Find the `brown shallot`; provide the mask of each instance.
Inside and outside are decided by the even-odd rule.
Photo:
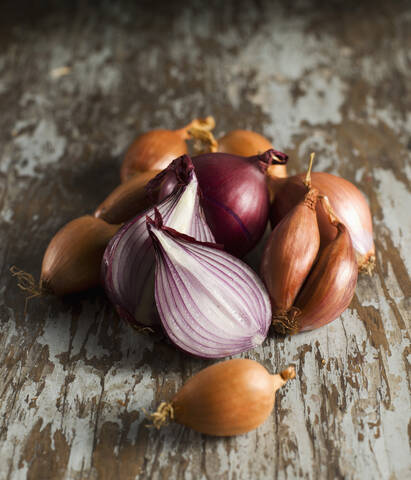
[[[40,282],[40,287],[42,291],[60,296],[85,290],[100,285],[100,277],[101,263],[106,246],[110,240],[120,227],[120,225],[111,225],[100,219],[87,215],[71,221],[58,231],[49,244],[43,258]]]
[[[188,149],[186,141],[191,138],[190,129],[196,129],[196,131],[206,131],[211,130],[215,125],[214,117],[207,117],[204,119],[195,119],[183,128],[175,130],[160,129],[152,130],[137,137],[129,147],[126,153],[121,167],[120,174],[122,182],[124,182],[134,175],[151,170],[164,170],[175,158],[188,153]]]
[[[267,242],[263,256],[261,267],[261,274],[270,296],[273,310],[273,315],[286,312],[291,308],[296,297],[311,269],[319,251],[320,241],[320,235],[316,215],[316,205],[319,192],[315,189],[310,189],[305,196],[282,220],[273,230]]]
[[[327,213],[330,222],[338,231],[336,238],[329,243],[320,254],[318,260],[311,270],[292,307],[286,312],[278,312],[273,315],[273,326],[277,332],[285,334],[292,334],[307,330],[318,328],[329,323],[338,317],[349,305],[353,297],[357,281],[358,271],[352,241],[347,229],[334,214],[327,197],[323,196],[321,202]]]
[[[327,196],[335,213],[348,230],[355,250],[359,270],[371,273],[375,262],[375,248],[373,240],[373,230],[371,214],[367,201],[359,189],[350,182],[340,177],[324,172],[312,172],[311,177],[311,187],[318,189],[322,194]],[[272,173],[270,166],[266,171],[271,195],[275,198],[270,210],[270,222],[274,228],[291,209],[301,201],[307,190],[304,180],[304,173],[286,178],[280,178]],[[317,203],[317,215],[321,239],[321,248],[323,248],[336,238],[338,231],[329,221],[323,209]]]
[[[220,436],[231,436],[245,433],[256,428],[265,421],[272,411],[274,404],[276,391],[284,385],[290,379],[295,377],[295,367],[289,367],[279,374],[272,375],[261,365],[253,360],[243,359],[233,359],[213,365],[201,371],[188,380],[170,402],[162,402],[155,413],[150,416],[154,427],[159,428],[171,420],[205,434]]]

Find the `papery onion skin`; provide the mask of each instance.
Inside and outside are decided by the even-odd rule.
[[[373,231],[371,213],[367,201],[361,192],[350,182],[340,177],[324,172],[315,172],[310,174],[312,186],[328,197],[336,214],[348,229],[357,255],[357,262],[360,269],[367,269],[372,266],[375,259],[375,248],[373,240]],[[286,179],[270,178],[269,182],[275,193],[275,199],[270,210],[270,220],[273,227],[302,199],[306,191],[306,187],[303,182],[305,175],[301,174]],[[317,215],[321,238],[321,248],[323,248],[336,238],[337,230],[329,221],[323,209],[317,204]]]
[[[108,196],[97,208],[93,215],[97,218],[100,218],[109,223],[116,224],[122,223],[133,218],[139,213],[151,206],[154,202],[153,196],[148,195],[145,188],[148,182],[161,172],[158,170],[150,170],[134,176],[130,178],[115,189]]]
[[[267,242],[261,265],[261,275],[269,293],[272,304],[273,314],[280,312],[286,312],[291,308],[296,297],[311,269],[319,251],[320,241],[320,236],[316,214],[316,206],[319,190],[311,189],[299,203],[282,219],[272,232]]]
[[[293,367],[289,367],[280,374],[271,375],[263,366],[253,360],[243,359],[233,359],[213,365],[201,371],[188,380],[174,397],[169,405],[171,410],[174,414],[175,421],[204,434],[220,436],[231,436],[245,433],[256,428],[266,420],[273,410],[276,391],[280,388],[290,379],[295,378],[295,371]],[[167,419],[157,418],[158,429]]]
[[[263,136],[253,131],[249,130],[236,129],[229,132],[218,140],[218,151],[222,153],[226,153],[245,157],[249,157],[260,154],[268,150],[273,148],[273,146],[269,140]],[[286,177],[287,175],[286,165],[273,165],[271,168],[272,174],[279,177]]]
[[[351,238],[345,226],[339,223],[337,236],[321,253],[318,261],[314,266],[294,304],[293,308],[288,314],[288,318],[279,318],[273,320],[274,329],[280,333],[297,333],[301,331],[313,330],[329,323],[338,317],[347,309],[354,295],[358,274],[358,270]]]
[[[189,152],[185,139],[188,137],[185,129],[177,130],[156,129],[143,134],[136,138],[127,150],[125,157],[120,170],[121,181],[124,182],[136,174],[152,170],[162,170],[168,166],[174,159]]]
[[[40,284],[42,290],[60,296],[85,290],[100,285],[100,267],[105,249],[110,240],[120,227],[120,225],[111,225],[100,219],[89,216],[84,216],[71,221],[59,230],[50,242],[43,257]]]
[[[152,238],[156,254],[155,295],[157,309],[163,326],[170,340],[180,348],[190,354],[205,358],[219,358],[240,353],[260,345],[266,337],[271,321],[271,308],[269,298],[264,286],[254,271],[239,259],[223,251],[217,245],[198,241],[162,225],[161,215],[156,211],[156,220],[147,218],[147,227]]]
[[[208,223],[215,237],[217,243],[223,244],[226,251],[240,258],[250,251],[257,243],[264,233],[268,218],[269,200],[265,177],[261,167],[261,163],[268,164],[272,162],[285,163],[288,157],[280,152],[270,150],[261,155],[250,157],[241,157],[229,154],[219,153],[210,153],[197,156],[192,159],[202,194],[201,201]]]

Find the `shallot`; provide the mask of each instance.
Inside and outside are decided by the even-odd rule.
[[[160,428],[170,420],[174,421],[207,435],[230,436],[242,434],[254,429],[263,423],[271,413],[273,409],[277,390],[286,384],[288,380],[295,378],[295,367],[289,367],[278,374],[272,375],[261,365],[253,360],[245,359],[233,359],[213,365],[201,371],[188,380],[170,402],[162,402],[155,413],[150,416],[153,424],[156,428]]]

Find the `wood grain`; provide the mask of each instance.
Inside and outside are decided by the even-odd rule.
[[[344,2],[344,8],[332,2],[178,2],[168,5],[162,2],[81,2],[48,1],[42,2],[4,2],[0,8],[0,261],[2,281],[0,292],[0,479],[237,479],[287,478],[406,479],[411,477],[410,368],[410,222],[411,91],[410,87],[411,13],[409,2]],[[223,439],[202,436],[175,424],[156,432],[145,427],[143,409],[153,409],[162,399],[169,399],[188,377],[210,363],[187,357],[159,339],[136,334],[117,318],[101,291],[96,290],[61,300],[50,297],[32,300],[24,316],[24,298],[7,270],[13,264],[38,276],[43,253],[51,236],[67,221],[93,210],[119,182],[119,167],[124,150],[137,133],[156,127],[177,128],[193,117],[215,114],[218,134],[233,128],[251,128],[274,139],[274,145],[290,154],[289,173],[302,171],[312,150],[317,152],[316,169],[339,174],[356,183],[369,199],[374,219],[377,265],[374,277],[361,276],[352,306],[330,326],[290,338],[272,338],[243,357],[256,359],[273,372],[294,363],[298,377],[278,393],[275,411],[261,428],[240,437]]]

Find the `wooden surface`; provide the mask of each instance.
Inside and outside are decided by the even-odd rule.
[[[1,294],[0,351],[0,479],[249,479],[278,478],[411,479],[410,422],[410,251],[411,13],[410,2],[339,2],[345,7],[331,6],[338,2],[203,2],[188,2],[135,6],[136,2],[7,2],[0,5],[0,230]],[[139,335],[120,322],[99,289],[62,300],[47,298],[33,300],[24,316],[24,298],[7,270],[14,264],[39,276],[42,255],[50,238],[65,222],[94,209],[119,180],[119,167],[124,149],[137,133],[156,127],[179,127],[197,115],[214,114],[220,134],[233,128],[252,128],[275,140],[276,147],[290,154],[289,173],[303,170],[310,151],[317,151],[316,169],[339,174],[356,183],[369,199],[374,219],[377,265],[374,277],[361,276],[351,308],[330,326],[290,338],[269,338],[262,347],[243,355],[258,360],[272,372],[294,363],[298,377],[278,394],[275,410],[264,425],[247,435],[229,439],[208,438],[176,425],[156,431],[145,428],[142,408],[153,409],[161,400],[170,398],[188,377],[210,363],[190,358],[158,340]]]

